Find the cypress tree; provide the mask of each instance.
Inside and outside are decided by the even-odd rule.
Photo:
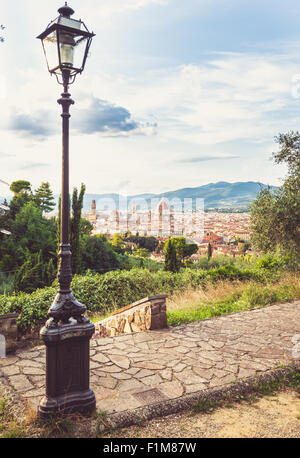
[[[177,257],[176,247],[174,242],[172,239],[168,239],[166,243],[164,249],[165,259],[165,263],[164,270],[169,271],[175,273],[179,271],[179,263]]]
[[[209,261],[211,259],[212,255],[212,247],[210,243],[208,243],[207,256]]]
[[[81,183],[81,187],[79,195],[77,188],[74,188],[72,198],[72,213],[70,229],[70,240],[72,256],[72,272],[75,274],[80,272],[81,266],[80,243],[80,228],[81,214],[83,206],[83,200],[85,192],[85,185]]]

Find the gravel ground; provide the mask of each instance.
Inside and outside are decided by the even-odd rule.
[[[138,426],[134,426],[103,434],[103,438],[148,438],[300,438],[300,395],[292,390],[288,390],[271,396],[266,396],[251,404],[245,402],[238,404],[231,404],[226,407],[217,409],[211,413],[201,413],[192,416],[190,411],[153,420]]]

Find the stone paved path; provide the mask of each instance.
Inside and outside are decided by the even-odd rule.
[[[292,337],[300,332],[300,301],[255,310],[193,323],[158,331],[150,331],[110,338],[91,340],[91,387],[95,393],[97,401],[97,410],[110,413],[126,411],[170,399],[180,398],[188,394],[213,388],[226,386],[236,380],[263,373],[281,364],[292,362]],[[41,346],[29,351],[18,352],[16,356],[0,360],[0,381],[7,383],[22,397],[36,406],[45,392],[45,348]]]

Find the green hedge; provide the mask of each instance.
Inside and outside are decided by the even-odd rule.
[[[262,271],[246,269],[242,270],[232,265],[228,265],[206,271],[201,269],[185,269],[176,274],[164,271],[152,272],[146,269],[133,269],[129,271],[113,271],[102,274],[88,272],[86,275],[75,275],[72,284],[72,289],[76,298],[87,306],[89,312],[106,313],[115,309],[122,307],[149,295],[166,294],[171,294],[191,287],[204,286],[209,282],[224,279],[233,280],[237,279],[242,280],[252,279],[259,281],[265,279]],[[37,290],[30,294],[22,293],[10,296],[0,294],[0,314],[15,312],[19,313],[18,324],[20,328],[34,327],[47,317],[49,307],[56,294],[57,285],[51,287]]]

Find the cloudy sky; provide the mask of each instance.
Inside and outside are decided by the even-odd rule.
[[[273,138],[280,132],[300,129],[300,3],[295,0],[262,0],[88,0],[73,0],[68,3],[75,11],[74,18],[82,18],[88,27],[96,33],[84,74],[78,77],[70,92],[76,103],[71,108],[71,187],[86,183],[88,193],[121,192],[131,194],[147,192],[161,192],[184,187],[193,187],[217,181],[256,181],[279,185],[286,169],[275,165],[270,159],[272,152],[278,148]],[[43,181],[50,181],[54,191],[59,193],[61,143],[60,108],[56,102],[62,89],[47,71],[41,44],[35,37],[57,16],[56,11],[64,2],[55,0],[0,0],[0,23],[5,25],[5,42],[1,43],[0,92],[1,111],[0,124],[0,179],[10,182],[19,179],[29,179],[35,188]]]

